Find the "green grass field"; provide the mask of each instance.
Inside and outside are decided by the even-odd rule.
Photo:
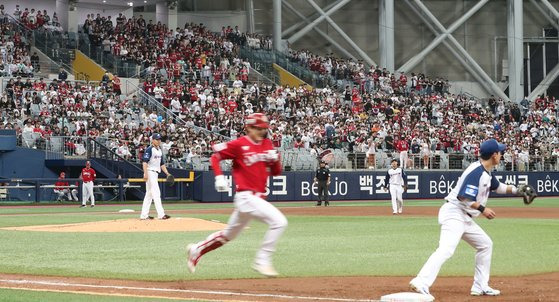
[[[187,300],[173,299],[151,298],[129,297],[109,296],[85,294],[62,293],[56,292],[37,291],[25,290],[4,289],[0,289],[0,302],[16,302],[39,301],[73,302],[79,301],[84,302],[92,301],[99,302],[142,302],[179,301],[177,302],[184,301],[194,302],[198,301],[203,302],[203,300]]]
[[[259,276],[249,268],[266,228],[264,224],[254,222],[239,237],[216,252],[209,253],[201,260],[196,274],[188,274],[184,257],[186,244],[204,239],[211,232],[109,233],[58,233],[0,230],[0,273],[7,273],[165,281],[208,279],[255,278]],[[411,276],[415,274],[438,245],[439,229],[436,217],[390,216],[363,216],[357,217],[335,216],[288,216],[289,227],[279,243],[274,260],[275,266],[284,277],[298,276]],[[492,275],[499,276],[518,275],[559,271],[559,257],[552,257],[559,249],[559,219],[510,219],[500,218],[490,221],[481,218],[476,220],[494,240]],[[140,209],[140,204],[128,204],[121,207],[100,205],[94,208],[62,207],[0,207],[0,214],[18,214],[14,215],[0,215],[0,227],[72,223],[136,217],[117,213],[120,208]],[[462,241],[454,255],[443,267],[440,276],[468,276],[472,274],[475,251]],[[0,290],[0,301],[37,301],[33,297],[37,292]],[[165,205],[166,210],[182,210],[208,208],[231,208],[232,204],[208,204],[186,203]],[[90,301],[91,296],[54,293],[44,293],[42,301]],[[559,212],[559,198],[541,198],[533,205],[537,207],[549,207]],[[228,215],[218,214],[179,214],[178,216],[227,221]],[[519,200],[494,199],[490,203],[491,207],[523,206]],[[388,206],[388,202],[339,202],[336,206]],[[407,206],[438,206],[441,201],[408,201]],[[311,202],[301,203],[277,203],[279,207],[313,206]],[[129,301],[124,298],[120,300],[110,297],[107,301]],[[106,301],[95,295],[95,301]],[[96,215],[83,215],[85,211]],[[148,299],[135,301],[153,301]]]

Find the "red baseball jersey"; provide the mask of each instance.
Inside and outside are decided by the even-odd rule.
[[[81,174],[82,178],[84,182],[94,181],[96,177],[96,174],[94,169],[90,168],[83,168]]]
[[[69,183],[62,178],[58,178],[60,179],[55,183],[55,190],[61,190],[65,189],[64,186],[69,186]]]
[[[279,159],[274,159],[273,152],[275,152],[272,143],[270,139],[265,139],[259,143],[253,142],[248,136],[244,136],[229,142],[212,145],[214,152],[211,158],[212,167],[216,175],[221,175],[222,173],[219,163],[221,160],[232,159],[233,163],[232,175],[236,185],[235,191],[250,191],[264,193],[266,189],[267,179],[269,175],[279,175],[281,172],[281,165]]]

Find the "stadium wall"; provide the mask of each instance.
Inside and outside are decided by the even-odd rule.
[[[386,171],[375,172],[369,171],[352,171],[350,172],[332,172],[331,176],[330,195],[331,200],[386,200],[390,198],[389,194],[383,190]],[[404,195],[404,199],[444,198],[455,185],[462,171],[408,171],[408,191]],[[314,172],[308,171],[306,172],[285,172],[279,176],[272,177],[269,181],[268,185],[269,201],[303,201],[316,200],[317,188],[312,184]],[[532,184],[540,196],[559,196],[559,172],[495,172],[499,180],[508,184]],[[214,176],[212,172],[198,172],[192,187],[194,200],[205,202],[217,202],[232,201],[233,195],[232,186],[230,186],[229,191],[224,193],[218,193],[214,188]],[[231,184],[231,175],[226,175],[227,179]]]
[[[309,85],[291,73],[280,66],[274,63],[273,62],[273,67],[277,72],[279,76],[281,85],[288,85],[292,87],[298,87],[303,84],[304,85],[306,85],[307,89],[312,89],[312,86]]]
[[[75,73],[74,75],[77,80],[100,81],[106,70],[104,69],[91,59],[78,50],[75,50],[75,58],[73,62],[73,69]]]
[[[58,178],[57,174],[53,172],[45,166],[45,151],[18,147],[15,151],[0,152],[0,179],[29,178]],[[19,190],[10,190],[10,198],[14,200],[35,200],[35,189],[21,189]]]

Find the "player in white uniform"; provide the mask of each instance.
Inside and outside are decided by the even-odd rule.
[[[479,225],[472,219],[482,214],[489,219],[493,219],[496,215],[494,211],[486,206],[490,191],[495,191],[500,194],[517,194],[518,189],[514,186],[501,183],[490,172],[497,166],[506,147],[495,140],[491,139],[482,143],[480,150],[481,157],[480,161],[473,163],[463,172],[456,185],[446,198],[446,202],[440,209],[438,218],[441,229],[439,245],[438,249],[432,254],[418,274],[410,283],[412,289],[420,293],[430,295],[429,288],[434,282],[443,263],[452,256],[461,238],[476,249],[474,282],[471,288],[471,295],[476,296],[486,295],[491,296],[496,296],[500,294],[499,290],[489,287],[490,270],[492,253],[492,240]]]
[[[403,193],[407,188],[406,181],[407,183],[407,176],[402,168],[398,167],[398,159],[392,159],[391,164],[391,168],[387,172],[385,180],[385,189],[389,189],[392,205],[393,215],[400,214],[403,212]]]
[[[233,163],[232,175],[235,182],[234,210],[225,229],[209,235],[206,239],[195,244],[189,244],[187,248],[188,260],[187,264],[190,272],[194,272],[198,262],[203,255],[215,249],[236,238],[252,219],[257,219],[267,224],[269,228],[253,263],[252,268],[264,276],[273,277],[279,275],[272,264],[272,257],[277,242],[287,226],[287,219],[280,211],[265,199],[267,179],[269,175],[279,175],[282,169],[279,156],[270,139],[266,138],[268,125],[268,120],[266,116],[260,113],[253,113],[248,116],[245,122],[247,135],[235,140],[213,146],[214,153],[211,158],[212,167],[215,173],[215,187],[218,192],[227,192],[229,185],[222,172],[219,164],[221,160],[232,159]]]
[[[161,135],[158,133],[154,133],[151,138],[152,142],[150,146],[146,149],[142,157],[143,173],[144,173],[143,178],[146,182],[146,192],[142,208],[140,219],[144,220],[147,219],[154,219],[154,217],[148,215],[152,201],[154,202],[159,219],[168,219],[171,217],[165,214],[161,200],[161,195],[158,180],[158,174],[162,171],[169,177],[169,173],[165,165],[164,160],[160,146],[161,140]]]

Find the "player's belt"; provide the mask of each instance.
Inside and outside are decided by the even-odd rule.
[[[463,212],[471,218],[474,218],[471,216],[472,215],[466,212]],[[449,203],[448,199],[447,201],[446,199],[446,203]]]
[[[237,191],[237,193],[246,192],[250,193],[254,195],[263,199],[267,198],[266,197],[266,194],[261,192],[258,192],[250,190],[243,190],[241,191]]]

